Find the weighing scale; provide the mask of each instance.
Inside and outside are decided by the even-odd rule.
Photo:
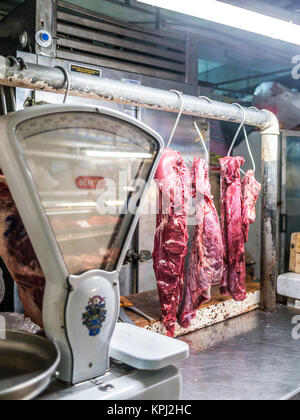
[[[185,343],[127,324],[117,323],[120,306],[120,297],[118,276],[138,220],[141,205],[149,184],[153,178],[163,149],[163,142],[159,135],[139,121],[124,114],[105,108],[62,105],[64,106],[42,106],[8,115],[0,119],[0,166],[3,172],[46,279],[43,307],[43,322],[47,339],[38,338],[26,346],[26,333],[7,332],[7,340],[0,340],[0,359],[24,337],[24,345],[18,345],[14,355],[26,365],[27,353],[41,355],[42,363],[24,378],[21,364],[14,372],[0,373],[0,398],[31,398],[46,390],[41,399],[181,399],[181,376],[175,364],[188,357],[189,348]],[[48,388],[49,382],[54,375],[57,380]],[[93,230],[84,230],[93,221]],[[14,392],[17,386],[24,394]],[[7,362],[14,364],[14,356]],[[43,373],[47,379],[40,380]]]

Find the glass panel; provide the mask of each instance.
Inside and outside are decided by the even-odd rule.
[[[295,232],[300,232],[300,185],[299,181],[300,167],[300,136],[298,137],[287,137],[287,153],[286,160],[287,158],[286,167],[287,174],[286,185],[286,190],[287,194],[286,199],[286,211],[288,218],[287,228],[286,247],[286,270],[289,266],[290,242],[291,238],[291,234]]]
[[[70,274],[79,274],[88,270],[101,268],[111,272],[115,269],[136,209],[139,204],[138,199],[152,168],[159,146],[154,138],[134,125],[106,115],[89,113],[63,113],[32,119],[19,125],[17,134],[41,200]]]

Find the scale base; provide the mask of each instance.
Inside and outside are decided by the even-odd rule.
[[[57,382],[50,386],[45,393],[38,398],[44,400],[180,400],[182,387],[182,379],[178,368],[171,366],[155,371],[144,371],[131,368],[123,364],[113,363],[111,365],[111,370],[105,375],[99,378],[73,386],[62,384]]]

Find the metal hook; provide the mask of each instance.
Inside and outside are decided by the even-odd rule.
[[[171,134],[169,140],[167,144],[167,148],[169,148],[172,141],[175,133],[177,129],[178,125],[179,122],[183,112],[184,108],[184,101],[182,93],[176,90],[172,90],[170,91],[176,93],[179,97],[181,101],[181,108],[177,118]]]
[[[28,70],[28,65],[25,60],[21,57],[17,58],[17,61],[21,70],[25,70],[24,69]]]
[[[252,163],[253,167],[253,171],[256,172],[256,167],[252,152],[250,146],[248,137],[247,132],[245,126],[246,117],[246,112],[243,107],[239,104],[237,103],[232,104],[237,106],[243,111],[244,115],[244,119],[239,128],[234,138],[228,153],[228,156],[232,155],[231,154],[236,141],[241,130],[243,127],[243,130],[247,147]],[[241,173],[245,175],[245,172],[241,169],[240,168]],[[250,107],[254,109],[255,109],[259,112],[255,107]]]
[[[15,67],[17,67],[19,63],[18,63],[17,59],[13,56],[7,56],[7,58],[9,61],[11,67],[17,66]]]
[[[199,136],[202,143],[203,147],[205,151],[206,157],[207,162],[209,162],[209,155],[204,139],[202,134],[195,120],[194,122],[194,126]]]
[[[228,157],[231,156],[232,151],[238,137],[242,128],[244,125],[247,118],[247,116],[246,112],[243,107],[239,104],[237,103],[232,104],[235,105],[241,109],[244,115],[244,117],[243,121],[240,125],[235,135],[227,155]]]
[[[254,174],[256,171],[256,166],[255,162],[251,149],[247,133],[247,131],[244,126],[243,129],[245,138],[248,151],[252,162]]]
[[[21,57],[16,58],[13,56],[7,56],[8,61],[9,59],[10,65],[11,67],[15,67],[13,66],[19,67],[20,70],[28,69],[28,65],[25,60]]]
[[[59,66],[55,66],[55,68],[60,69],[63,73],[65,77],[64,86],[66,82],[67,84],[66,92],[65,94],[63,102],[65,104],[67,100],[70,90],[70,79],[69,75],[67,71],[64,67]]]
[[[260,110],[257,108],[253,106],[252,106],[248,109],[253,109],[258,112],[263,112],[268,115],[269,124],[271,124],[271,118],[270,114],[267,110],[261,109],[263,110]]]
[[[198,99],[204,99],[208,101],[206,102],[212,103],[213,101],[209,98],[205,96],[199,96]]]

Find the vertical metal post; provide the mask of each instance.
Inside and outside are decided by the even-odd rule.
[[[57,18],[56,13],[56,0],[36,0],[36,33],[40,30],[45,30],[49,32],[52,36],[52,44],[48,47],[44,47],[35,43],[36,49],[36,54],[40,54],[46,56],[55,57],[56,53],[56,41],[53,37],[57,34],[54,33],[56,26],[56,22]]]
[[[2,110],[3,115],[7,115],[7,106],[5,92],[4,88],[1,84],[0,89],[0,94],[1,98]]]
[[[280,130],[278,121],[274,114],[270,113],[270,122],[267,128],[263,129],[261,133],[262,135],[262,222],[261,245],[261,309],[266,312],[274,312],[276,309],[276,291],[278,259],[277,239],[278,223],[278,151]]]
[[[286,272],[286,250],[287,228],[287,193],[286,189],[287,171],[287,139],[286,132],[282,132],[281,139],[281,154],[280,158],[281,174],[281,186],[280,209],[280,214],[281,212],[280,218],[285,220],[285,226],[280,226],[281,228],[279,233],[280,235],[280,263],[279,265],[281,273]]]

